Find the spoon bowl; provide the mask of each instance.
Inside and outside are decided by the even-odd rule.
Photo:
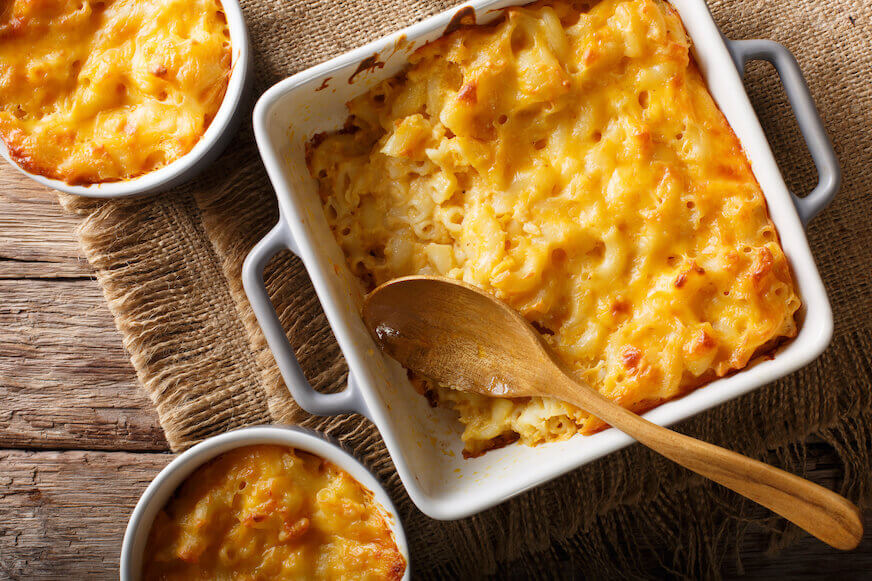
[[[414,276],[393,281],[374,291],[365,302],[363,317],[382,349],[409,368],[426,377],[433,377],[460,390],[501,397],[521,397],[539,395],[546,389],[550,369],[536,359],[548,353],[540,336],[517,312],[472,286],[446,279]],[[482,326],[482,316],[489,323]]]

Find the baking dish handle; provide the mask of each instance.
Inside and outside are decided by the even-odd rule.
[[[297,254],[296,247],[285,221],[280,219],[278,224],[262,239],[258,242],[245,259],[242,270],[243,286],[249,301],[281,373],[286,385],[296,402],[306,411],[314,415],[333,415],[343,413],[359,413],[368,417],[368,410],[351,374],[349,374],[347,387],[340,393],[324,394],[317,391],[310,385],[301,368],[265,287],[264,270],[270,259],[280,251],[287,249]]]
[[[753,40],[727,40],[727,46],[741,77],[744,75],[746,63],[751,60],[765,60],[773,64],[777,71],[797,120],[800,129],[815,164],[819,178],[817,186],[806,196],[802,197],[792,194],[800,218],[805,225],[829,204],[839,189],[841,178],[841,172],[835,152],[815,106],[813,99],[797,62],[792,53],[779,43],[769,40],[751,39]]]

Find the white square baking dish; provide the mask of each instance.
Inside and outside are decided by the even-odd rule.
[[[305,143],[314,133],[338,129],[348,117],[345,102],[402,69],[413,49],[442,35],[449,23],[475,15],[479,24],[496,18],[496,9],[528,2],[504,0],[477,0],[443,13],[280,82],[263,94],[253,112],[257,144],[279,200],[280,222],[251,252],[242,270],[245,289],[291,394],[304,409],[315,414],[360,413],[371,419],[379,429],[409,495],[421,510],[435,519],[456,519],[471,515],[633,442],[631,438],[614,429],[531,448],[514,444],[473,459],[462,459],[461,425],[452,411],[432,408],[410,386],[404,369],[380,353],[360,319],[361,296],[323,215],[315,181],[309,175],[305,161]],[[721,36],[703,0],[673,0],[695,47],[695,56],[713,95],[742,144],[763,191],[804,302],[799,334],[770,358],[762,358],[740,372],[718,380],[644,414],[650,421],[664,425],[675,423],[785,376],[815,359],[830,342],[833,324],[831,308],[807,243],[803,225],[829,202],[838,188],[840,176],[836,158],[795,60],[782,46],[770,41],[728,41]],[[263,285],[263,268],[274,254],[287,247],[302,258],[349,367],[349,384],[342,393],[318,394],[307,384]],[[745,61],[759,57],[775,63],[817,167],[821,180],[813,192],[804,198],[795,197],[787,189],[740,79]]]

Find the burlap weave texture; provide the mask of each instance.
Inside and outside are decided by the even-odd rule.
[[[142,200],[101,202],[62,196],[64,207],[82,216],[80,242],[98,277],[141,382],[154,402],[171,446],[179,451],[206,437],[243,425],[275,422],[303,424],[336,437],[374,470],[396,499],[408,531],[417,573],[440,578],[463,578],[500,571],[523,577],[560,575],[555,557],[570,558],[582,575],[595,578],[648,576],[663,570],[693,577],[717,574],[721,560],[747,525],[771,526],[773,543],[787,543],[793,531],[723,489],[706,483],[638,446],[624,450],[473,518],[449,523],[432,521],[416,510],[405,494],[376,429],[361,417],[314,418],[300,411],[288,395],[242,291],[239,275],[244,255],[278,219],[274,198],[247,125],[220,161],[196,182],[169,194]],[[872,5],[854,0],[777,2],[711,0],[710,6],[725,35],[732,38],[770,38],[785,44],[799,60],[844,168],[843,188],[833,205],[809,226],[809,240],[834,307],[836,329],[833,344],[817,362],[786,379],[686,422],[680,429],[704,439],[799,470],[804,443],[811,435],[832,445],[844,464],[843,494],[866,505],[872,498],[872,316],[872,223]],[[256,95],[282,78],[455,4],[452,0],[400,1],[242,0],[256,54]],[[267,285],[302,364],[313,385],[326,390],[342,389],[345,366],[301,263],[288,253],[276,257],[267,270]],[[751,65],[745,83],[790,187],[801,194],[810,190],[817,178],[774,71],[769,66]]]

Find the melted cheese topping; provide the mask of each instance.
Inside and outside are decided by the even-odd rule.
[[[381,509],[372,498],[372,494],[349,475],[324,459],[292,448],[263,445],[236,449],[221,456],[194,472],[181,486],[167,505],[157,516],[150,532],[145,554],[144,578],[164,580],[215,579],[401,579],[406,566]]]
[[[0,133],[14,159],[27,171],[71,183],[94,183],[129,179],[160,168],[188,153],[201,138],[221,104],[228,82],[231,64],[229,33],[223,9],[217,0],[16,0],[0,4]]]
[[[465,28],[417,50],[403,74],[385,81],[348,104],[351,115],[344,130],[314,138],[308,150],[310,172],[318,180],[326,216],[351,269],[369,289],[392,278],[412,274],[440,275],[478,285],[519,311],[539,329],[557,354],[577,376],[626,408],[642,411],[747,365],[751,358],[796,333],[794,314],[801,304],[762,194],[739,143],[712,98],[690,54],[690,42],[674,9],[659,0],[604,0],[590,7],[578,2],[540,2],[524,8],[509,8],[497,24]],[[459,411],[468,455],[517,439],[533,444],[602,429],[603,423],[571,405],[547,398],[496,399],[436,386],[436,397]]]

